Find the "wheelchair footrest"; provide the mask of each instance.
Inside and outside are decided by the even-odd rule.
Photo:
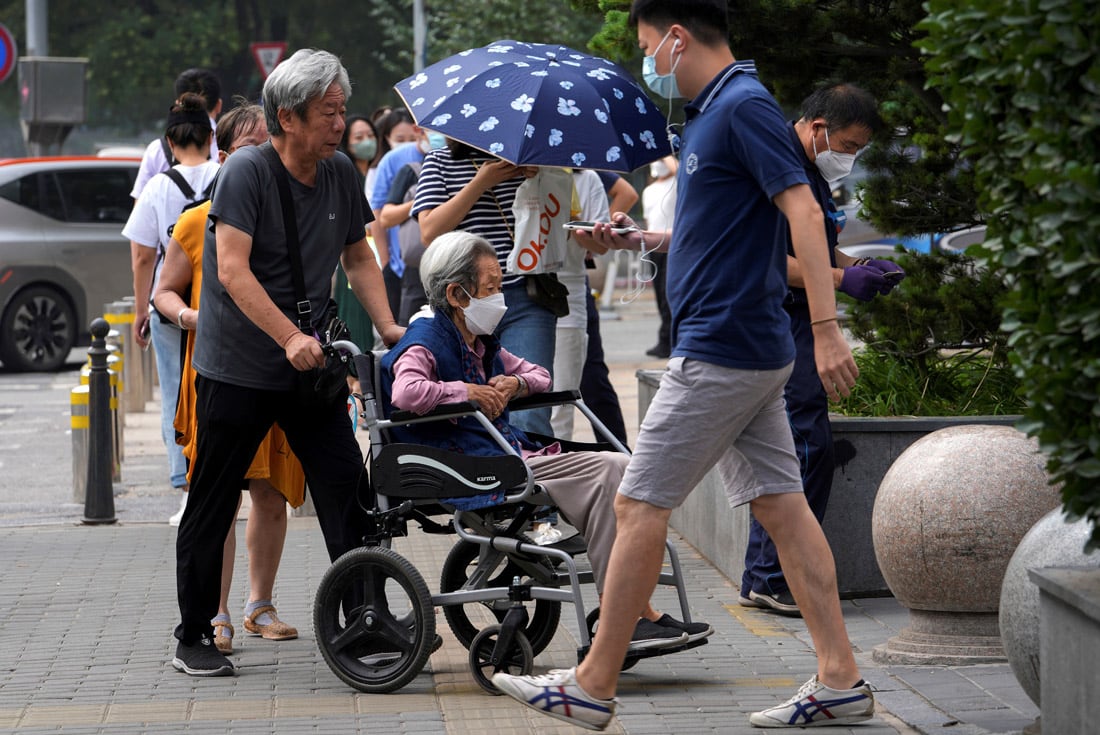
[[[666,647],[640,650],[628,652],[624,660],[623,670],[627,669],[642,659],[663,656],[678,653],[707,644],[709,638],[704,638],[697,640]],[[577,650],[577,657],[578,663],[582,662],[586,656],[591,646],[579,646]]]

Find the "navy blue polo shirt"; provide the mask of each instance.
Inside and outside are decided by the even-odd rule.
[[[724,69],[687,107],[677,179],[676,211],[667,267],[667,296],[672,314],[672,355],[692,358],[732,368],[774,370],[793,362],[795,352],[783,303],[787,294],[785,218],[771,199],[792,186],[808,183],[802,162],[791,146],[787,123],[776,102],[759,81],[752,61],[739,61]]]

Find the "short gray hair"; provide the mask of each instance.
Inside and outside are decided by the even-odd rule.
[[[453,283],[458,284],[471,295],[475,292],[478,284],[478,260],[485,255],[496,259],[497,255],[491,244],[483,238],[461,229],[438,236],[426,249],[420,264],[420,278],[429,304],[434,311],[450,315],[452,310],[446,295],[447,287]]]
[[[348,99],[351,95],[351,87],[347,72],[338,57],[327,51],[312,49],[301,49],[277,66],[265,82],[262,95],[265,120],[270,136],[280,136],[284,132],[278,119],[279,109],[290,110],[301,119],[305,118],[310,101],[323,95],[335,81]]]

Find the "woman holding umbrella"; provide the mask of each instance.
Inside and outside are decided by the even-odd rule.
[[[665,132],[666,119],[627,72],[612,62],[562,46],[503,40],[451,56],[396,84],[397,89],[419,126],[442,133],[455,142],[448,150],[432,151],[425,160],[412,213],[419,217],[424,243],[458,227],[482,236],[493,245],[503,269],[514,243],[515,222],[512,211],[516,190],[525,177],[535,175],[537,166],[591,168],[629,172],[669,153]],[[509,309],[497,333],[505,349],[543,366],[553,365],[556,316],[527,295],[535,281],[505,272],[504,291]],[[525,411],[523,430],[550,433],[549,412]]]

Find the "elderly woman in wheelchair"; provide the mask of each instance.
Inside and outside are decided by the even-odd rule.
[[[544,437],[531,437],[509,423],[509,400],[548,391],[552,385],[548,371],[504,350],[492,333],[506,309],[501,288],[502,274],[495,251],[486,239],[458,230],[437,238],[427,250],[421,265],[421,279],[434,316],[414,320],[405,335],[382,360],[382,384],[389,383],[389,401],[394,408],[426,414],[441,403],[474,401],[530,467],[536,480],[564,516],[584,536],[598,591],[602,584],[615,533],[614,498],[629,459],[625,453],[602,451],[563,452],[561,444]],[[502,451],[476,420],[464,418],[443,425],[415,424],[404,428],[405,439],[472,455],[494,455]],[[708,636],[713,629],[704,622],[685,623],[647,607],[634,630],[632,651],[671,646]]]
[[[593,581],[600,592],[615,533],[614,498],[629,459],[629,451],[606,430],[575,394],[552,394],[549,371],[502,349],[492,332],[506,309],[501,291],[502,275],[494,248],[484,239],[459,230],[434,239],[421,262],[420,275],[433,315],[414,319],[402,339],[377,362],[370,353],[354,358],[364,393],[360,398],[371,439],[370,484],[374,501],[368,511],[376,531],[363,547],[347,553],[331,566],[318,587],[313,624],[322,653],[334,672],[349,685],[366,692],[390,692],[413,680],[439,642],[432,608],[441,607],[455,637],[470,650],[470,662],[477,684],[496,694],[490,678],[494,672],[529,673],[533,656],[548,646],[557,629],[562,601],[574,603],[580,631],[578,658],[586,653],[597,623],[598,609],[586,617],[578,583]],[[684,621],[646,607],[638,620],[624,669],[644,658],[702,645],[714,630],[707,622],[691,622],[679,560],[671,543],[667,545],[671,572],[661,574],[661,583],[675,586]],[[510,411],[572,400],[607,441],[599,444],[576,444],[523,432],[509,422]],[[432,533],[457,533],[461,538],[443,563],[440,595],[430,595],[419,571],[389,547],[391,537],[405,535],[410,518]],[[546,546],[536,545],[523,533],[548,503],[581,533]],[[586,549],[592,572],[578,571],[572,557]],[[430,519],[441,511],[455,516],[446,527]]]

